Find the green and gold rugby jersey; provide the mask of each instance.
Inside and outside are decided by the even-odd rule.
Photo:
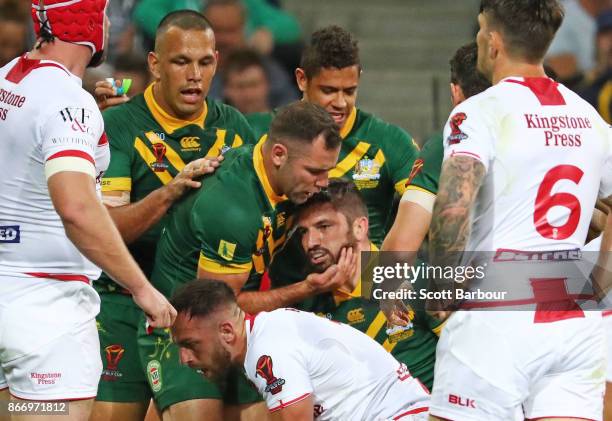
[[[216,156],[230,148],[235,148],[245,144],[255,143],[254,135],[244,116],[235,109],[212,99],[207,98],[202,113],[191,121],[180,120],[167,114],[153,98],[153,85],[150,85],[143,94],[136,96],[126,103],[109,109],[104,112],[105,130],[109,140],[111,152],[111,159],[109,167],[102,180],[102,192],[130,191],[130,202],[136,202],[172,180],[188,162],[206,156]],[[130,245],[129,249],[147,276],[151,273],[156,246],[164,220],[163,219]],[[100,290],[113,291],[118,287],[104,273],[96,285]]]
[[[214,174],[206,177],[201,188],[189,193],[171,209],[159,242],[151,281],[165,296],[170,296],[178,285],[195,279],[199,266],[208,272],[230,274],[251,272],[245,289],[258,289],[260,278],[269,262],[275,249],[284,243],[286,220],[293,204],[284,197],[276,195],[272,189],[264,168],[261,142],[255,146],[251,145],[227,152],[223,163]]]
[[[444,152],[443,147],[443,138],[441,133],[433,136],[426,142],[415,161],[405,190],[418,190],[423,191],[437,196],[440,175]]]
[[[384,240],[386,224],[390,216],[395,192],[403,194],[414,161],[418,153],[418,147],[408,133],[401,129],[357,108],[353,109],[340,133],[343,140],[337,166],[329,172],[329,177],[345,177],[353,180],[359,190],[368,208],[370,226],[369,231],[370,239],[379,246]],[[247,117],[256,134],[266,133],[275,112],[252,114]]]

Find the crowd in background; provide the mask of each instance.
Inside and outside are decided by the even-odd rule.
[[[153,45],[155,29],[165,15],[173,10],[190,9],[203,12],[215,29],[216,45],[219,52],[218,69],[209,92],[210,96],[233,105],[245,114],[268,111],[297,99],[299,95],[294,79],[294,70],[298,65],[306,34],[302,32],[298,19],[282,8],[281,0],[111,0],[108,12],[112,27],[106,64],[99,68],[88,70],[84,80],[84,87],[92,93],[96,81],[109,77],[133,79],[130,96],[143,92],[150,79],[146,58]],[[548,52],[547,64],[559,81],[580,94],[592,104],[608,122],[612,122],[612,0],[563,0],[566,17]],[[34,39],[30,16],[30,3],[22,0],[0,0],[0,66],[33,47]]]

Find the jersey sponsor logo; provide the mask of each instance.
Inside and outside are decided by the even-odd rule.
[[[449,400],[448,398],[449,403],[462,407],[468,408],[475,409],[477,408],[475,402],[475,400],[461,397],[456,395],[450,394],[449,395]]]
[[[81,107],[67,107],[59,111],[59,113],[62,119],[65,123],[70,124],[71,129],[76,132],[87,133],[91,134],[93,132],[92,128],[88,125],[90,119],[92,115],[92,111]]]
[[[359,323],[365,321],[365,316],[363,308],[359,308],[348,311],[347,316],[348,325],[349,324],[354,324]]]
[[[156,172],[163,172],[168,168],[168,164],[164,163],[163,160],[165,156],[167,150],[166,146],[162,143],[154,143],[152,146],[153,151],[156,161],[151,163],[150,164],[151,168]]]
[[[0,243],[20,243],[20,225],[12,225],[10,226],[0,226]]]
[[[181,151],[199,151],[201,146],[200,145],[200,138],[195,136],[191,137],[183,137],[180,141]]]
[[[416,160],[415,160],[408,178],[405,184],[405,187],[408,187],[416,176],[416,175],[420,173],[424,165],[424,160],[420,158]]]
[[[266,381],[266,385],[265,392],[270,393],[273,395],[280,393],[285,382],[284,378],[278,378],[274,376],[273,369],[273,365],[272,358],[267,355],[262,355],[258,360],[256,366],[256,375],[262,378]]]
[[[224,240],[220,240],[218,251],[219,255],[226,260],[230,261],[233,259],[236,247],[236,244]]]
[[[467,114],[460,112],[453,115],[450,119],[449,124],[451,128],[451,132],[448,138],[449,145],[457,144],[468,137],[460,128],[461,124],[467,119]]]
[[[358,189],[371,188],[375,188],[378,184],[381,175],[380,174],[381,165],[366,155],[364,158],[359,161],[354,167],[352,177]]]
[[[153,392],[159,392],[162,387],[162,377],[161,364],[156,360],[151,360],[147,365],[146,369],[148,378],[151,388]]]
[[[125,350],[121,345],[117,344],[113,344],[108,346],[104,348],[105,354],[105,358],[107,363],[105,368],[102,373],[101,379],[104,381],[115,381],[123,376],[122,372],[118,370],[118,365],[122,358]]]
[[[30,375],[30,379],[35,380],[37,385],[51,385],[55,384],[60,381],[62,377],[62,373],[58,372],[49,372],[45,373],[31,372]]]

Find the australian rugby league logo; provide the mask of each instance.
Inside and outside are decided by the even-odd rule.
[[[258,360],[256,366],[256,376],[263,378],[266,382],[266,386],[265,391],[273,395],[277,394],[282,391],[282,387],[285,383],[285,379],[275,377],[273,371],[273,365],[272,358],[267,355],[262,355]]]

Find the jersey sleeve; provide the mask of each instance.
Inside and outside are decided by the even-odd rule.
[[[232,120],[232,125],[230,128],[234,130],[237,135],[239,136],[242,143],[240,144],[256,144],[258,140],[253,130],[249,124],[246,118],[238,111],[232,108],[233,113]],[[231,147],[237,147],[238,145]]]
[[[271,112],[265,113],[257,113],[247,114],[245,117],[250,125],[254,132],[255,136],[257,142],[268,132],[273,116]]]
[[[406,190],[423,190],[436,196],[438,189],[438,185],[442,162],[444,154],[444,149],[441,135],[439,134],[430,138],[423,147],[413,165],[407,184]]]
[[[396,190],[399,194],[403,194],[406,188],[406,183],[408,179],[414,162],[419,152],[419,148],[410,135],[402,129],[396,126],[388,125],[387,129],[386,144],[387,149],[385,155],[392,180]]]
[[[125,130],[126,125],[118,115],[120,108],[108,110],[103,114],[106,134],[109,142],[111,157],[109,166],[102,179],[102,192],[123,191],[131,191],[132,178],[131,169],[134,148],[132,146],[133,139],[128,138],[130,132]]]
[[[46,179],[61,171],[75,171],[85,173],[95,178],[96,174],[95,160],[97,145],[103,140],[104,124],[98,109],[84,103],[78,106],[72,105],[64,107],[59,106],[53,113],[46,118],[40,127],[42,142],[41,146],[45,167]]]
[[[484,165],[487,172],[490,164],[494,157],[494,138],[491,128],[492,125],[484,108],[478,106],[478,95],[465,101],[456,107],[452,112],[444,128],[444,160],[454,156],[468,156],[478,160]]]
[[[309,348],[294,338],[288,339],[285,335],[289,333],[284,331],[282,339],[277,336],[269,338],[259,336],[256,341],[248,351],[248,357],[245,364],[246,373],[264,399],[270,412],[275,412],[300,401],[308,397],[313,391],[313,386],[308,373],[304,351]]]
[[[200,252],[198,266],[209,272],[224,274],[236,274],[250,272],[252,265],[252,256],[254,252],[260,221],[249,212],[253,207],[243,203],[242,207],[235,204],[240,203],[240,199],[225,193],[219,188],[210,189],[199,197],[193,208],[191,220],[193,229],[200,244]]]

